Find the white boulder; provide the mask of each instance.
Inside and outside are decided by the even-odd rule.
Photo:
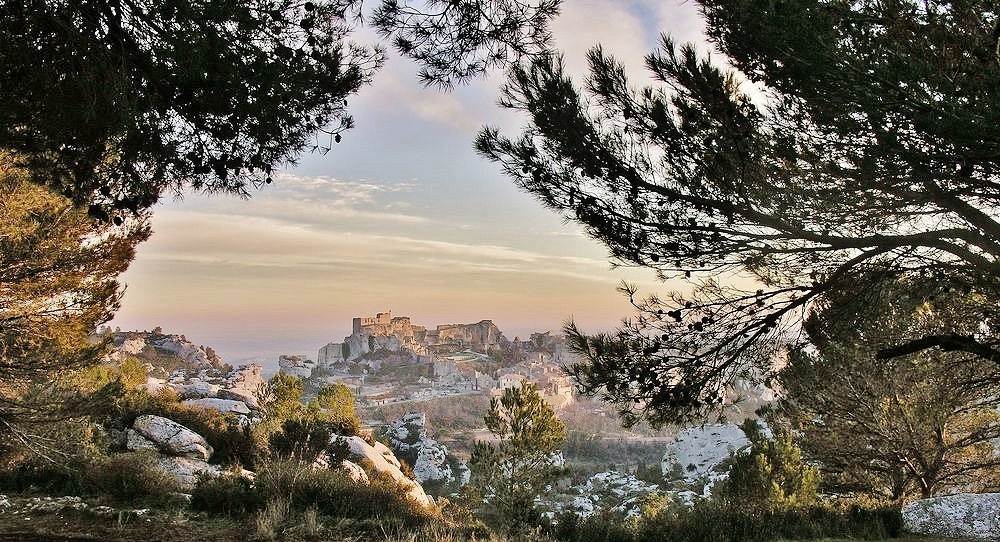
[[[718,476],[722,464],[740,450],[748,447],[750,443],[740,426],[732,424],[713,424],[686,428],[678,432],[673,442],[667,445],[662,463],[662,471],[665,477],[672,478],[679,472],[681,479],[692,483],[700,478]]]
[[[984,494],[959,494],[919,500],[905,506],[902,510],[904,529],[910,532],[923,535],[978,540],[1000,540],[1000,493],[986,493]]]
[[[199,408],[215,410],[224,413],[233,413],[243,415],[248,415],[252,414],[245,402],[236,400],[215,398],[201,398],[199,399],[191,399],[181,402],[185,405],[191,406]]]
[[[220,398],[241,401],[254,410],[260,408],[257,399],[258,391],[265,383],[262,374],[262,365],[254,363],[242,366],[234,370],[227,376],[226,380],[216,395]]]
[[[181,487],[185,489],[190,489],[194,487],[197,481],[199,475],[217,476],[221,473],[219,468],[202,460],[185,457],[161,456],[157,457],[154,466],[160,471],[176,480]]]
[[[149,393],[154,394],[158,392],[163,389],[166,385],[166,380],[161,378],[157,378],[152,376],[147,376],[145,385],[140,385],[140,387],[144,389]]]
[[[159,452],[159,448],[156,444],[133,429],[126,429],[126,449],[129,451],[150,451]]]
[[[419,482],[438,481],[451,482],[455,478],[451,467],[447,462],[447,448],[436,441],[432,439],[427,439],[418,451],[416,460],[413,466],[414,474]]]
[[[368,476],[364,469],[355,463],[348,460],[343,460],[340,466],[340,470],[344,471],[354,482],[366,484],[370,481]]]
[[[389,440],[389,446],[397,455],[411,461],[416,479],[421,483],[432,481],[452,482],[455,477],[451,467],[448,462],[447,448],[428,436],[426,429],[426,416],[420,412],[412,412],[404,415],[401,419],[394,422],[387,428],[386,435]]]
[[[213,452],[212,448],[202,436],[172,420],[154,415],[142,415],[135,419],[132,429],[137,433],[154,444],[160,452],[168,455],[184,457],[207,461]]]
[[[376,441],[375,446],[369,445],[363,438],[356,436],[345,437],[341,436],[335,436],[332,441],[345,443],[353,457],[370,461],[376,471],[386,474],[406,490],[408,495],[416,502],[426,506],[431,504],[431,500],[426,494],[420,484],[404,475],[400,469],[398,461],[389,449]]]
[[[220,386],[206,382],[201,382],[196,378],[192,378],[187,383],[175,386],[175,390],[182,399],[194,399],[215,396],[220,390]]]

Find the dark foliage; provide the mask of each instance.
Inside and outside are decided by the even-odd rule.
[[[311,508],[328,517],[358,520],[381,518],[389,518],[410,527],[416,527],[435,519],[433,512],[413,502],[393,480],[374,475],[369,484],[358,484],[342,473],[326,469],[314,469],[307,463],[294,461],[276,461],[259,470],[253,485],[238,479],[201,479],[193,492],[192,505],[196,509],[222,515],[246,515],[263,508],[269,500],[286,499],[291,510],[301,512]]]
[[[373,17],[372,23],[383,36],[390,38],[400,53],[415,60],[421,67],[418,76],[425,85],[434,85],[447,89],[481,75],[492,67],[505,67],[527,56],[536,56],[546,51],[551,40],[548,24],[558,13],[561,0],[431,0],[424,2],[411,2],[407,0],[383,0]]]
[[[344,100],[365,84],[383,59],[381,52],[346,42],[360,3],[354,0],[309,1],[149,0],[63,2],[55,0],[0,1],[0,128],[0,148],[15,150],[32,169],[48,174],[39,180],[82,205],[90,205],[92,216],[103,219],[152,206],[164,190],[186,187],[246,195],[249,188],[270,182],[270,172],[308,149],[328,145],[314,134],[327,133],[332,140],[352,125]]]
[[[980,288],[951,287],[920,278],[871,276],[847,291],[830,293],[806,321],[805,328],[812,347],[794,349],[776,379],[786,394],[780,404],[781,414],[793,423],[806,454],[824,467],[824,481],[832,492],[866,492],[893,499],[930,495],[955,491],[993,491],[1000,482],[995,474],[999,462],[993,444],[1000,435],[1000,415],[996,414],[1000,392],[1000,366],[995,362],[960,350],[928,349],[882,358],[882,348],[906,339],[937,336],[944,330],[965,336],[994,334],[997,307]]]
[[[561,516],[552,533],[559,540],[570,542],[636,541],[657,540],[665,542],[767,542],[779,540],[808,540],[849,537],[853,539],[882,540],[902,535],[902,521],[900,511],[895,508],[855,504],[843,506],[819,505],[803,508],[774,509],[725,507],[709,502],[702,502],[691,508],[670,509],[653,518],[643,518],[631,526],[611,517],[598,515],[583,519],[565,521]]]
[[[690,279],[693,290],[640,299],[633,288],[624,288],[638,312],[615,333],[589,337],[570,325],[566,331],[585,361],[571,369],[584,390],[605,393],[631,422],[645,417],[657,424],[704,417],[730,399],[740,381],[764,381],[773,370],[772,357],[815,300],[829,291],[844,288],[857,273],[880,270],[921,273],[930,278],[977,284],[1000,273],[1000,225],[997,221],[1000,136],[1000,60],[997,55],[998,17],[992,1],[856,3],[809,0],[764,5],[746,0],[697,1],[707,19],[709,36],[738,70],[727,72],[689,46],[677,46],[670,37],[645,62],[659,86],[634,90],[620,64],[599,47],[590,51],[591,74],[580,90],[565,74],[558,56],[541,57],[513,69],[501,104],[528,114],[531,123],[519,138],[506,138],[490,127],[481,132],[476,148],[547,206],[584,225],[589,234],[606,245],[617,263],[654,268],[663,279]],[[943,333],[939,340],[911,343],[914,348],[941,346],[999,356],[993,346],[997,338]],[[744,79],[762,89],[763,99],[752,100]]]

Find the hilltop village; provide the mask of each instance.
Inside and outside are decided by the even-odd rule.
[[[548,402],[557,407],[573,402],[574,387],[561,368],[572,361],[561,337],[551,332],[533,333],[525,340],[516,337],[510,341],[491,320],[465,324],[440,324],[433,328],[413,324],[410,318],[383,312],[373,317],[356,317],[352,323],[352,333],[340,342],[331,342],[319,348],[315,360],[306,354],[282,355],[279,359],[280,371],[306,379],[314,387],[340,382],[350,386],[362,407],[459,395],[498,395],[503,389],[533,382]]]

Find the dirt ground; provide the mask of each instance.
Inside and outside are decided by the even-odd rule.
[[[154,542],[191,542],[195,540],[210,540],[222,542],[242,542],[248,539],[246,529],[232,522],[215,520],[199,521],[177,515],[152,514],[148,517],[134,517],[130,514],[120,514],[109,517],[96,516],[90,513],[69,511],[70,512],[20,514],[0,513],[0,542],[41,542],[45,541],[62,542],[104,541],[115,542],[149,541]]]

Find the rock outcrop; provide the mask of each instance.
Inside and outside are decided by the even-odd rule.
[[[258,392],[266,383],[262,375],[262,366],[255,363],[242,366],[230,372],[225,378],[217,395],[218,398],[237,400],[243,402],[252,409],[259,409]]]
[[[391,424],[386,433],[389,440],[389,445],[397,457],[405,458],[411,465],[418,482],[422,484],[430,481],[448,483],[454,481],[455,477],[451,466],[448,462],[447,448],[428,436],[425,425],[426,420],[423,413],[406,413],[400,420]]]
[[[910,532],[923,535],[976,540],[1000,541],[1000,493],[987,493],[985,494],[959,494],[919,500],[905,506],[902,510],[904,529]]]
[[[155,464],[158,469],[173,478],[184,488],[193,488],[199,474],[219,475],[218,466],[208,464],[213,449],[202,436],[170,419],[152,415],[144,415],[137,417],[131,428],[126,431],[126,448],[131,451],[150,451],[158,453]]]
[[[553,516],[563,512],[572,512],[581,517],[588,517],[602,510],[610,511],[627,518],[639,516],[641,512],[641,501],[650,494],[662,493],[658,485],[646,483],[630,474],[613,471],[596,473],[582,484],[571,487],[563,493],[565,497],[559,500],[542,500],[541,505]]]
[[[750,443],[740,426],[729,424],[715,424],[685,428],[678,433],[673,442],[667,445],[662,463],[662,471],[666,479],[679,479],[689,483],[705,478],[724,477],[728,470],[723,464],[738,451],[748,447]]]
[[[389,448],[378,442],[373,445],[368,444],[365,440],[357,436],[346,437],[342,436],[334,436],[331,443],[342,442],[346,444],[352,456],[359,460],[368,460],[376,471],[387,475],[405,489],[409,497],[419,504],[427,506],[432,503],[431,499],[427,496],[420,484],[404,475],[400,469],[400,463]]]
[[[312,374],[313,370],[317,368],[317,363],[303,355],[289,355],[280,355],[278,361],[280,372],[300,378],[309,378]]]
[[[194,407],[213,410],[224,413],[232,413],[244,416],[249,416],[251,411],[245,402],[241,401],[211,397],[186,400],[181,404]]]
[[[187,340],[184,335],[168,334],[158,328],[152,332],[140,331],[116,332],[113,338],[116,352],[113,358],[119,358],[123,355],[134,356],[146,361],[154,362],[164,356],[173,357],[173,363],[186,366],[190,370],[221,368],[223,360],[209,347],[199,346]]]
[[[172,420],[154,415],[143,415],[136,418],[131,430],[154,445],[159,451],[168,455],[207,461],[213,452],[212,448],[202,436]]]
[[[157,458],[156,467],[177,481],[182,488],[189,489],[194,487],[200,475],[218,476],[221,473],[219,467],[200,460],[185,457],[167,456],[162,455]]]
[[[368,476],[364,469],[355,463],[348,460],[343,460],[340,465],[340,469],[346,473],[355,483],[366,484],[370,481]]]

